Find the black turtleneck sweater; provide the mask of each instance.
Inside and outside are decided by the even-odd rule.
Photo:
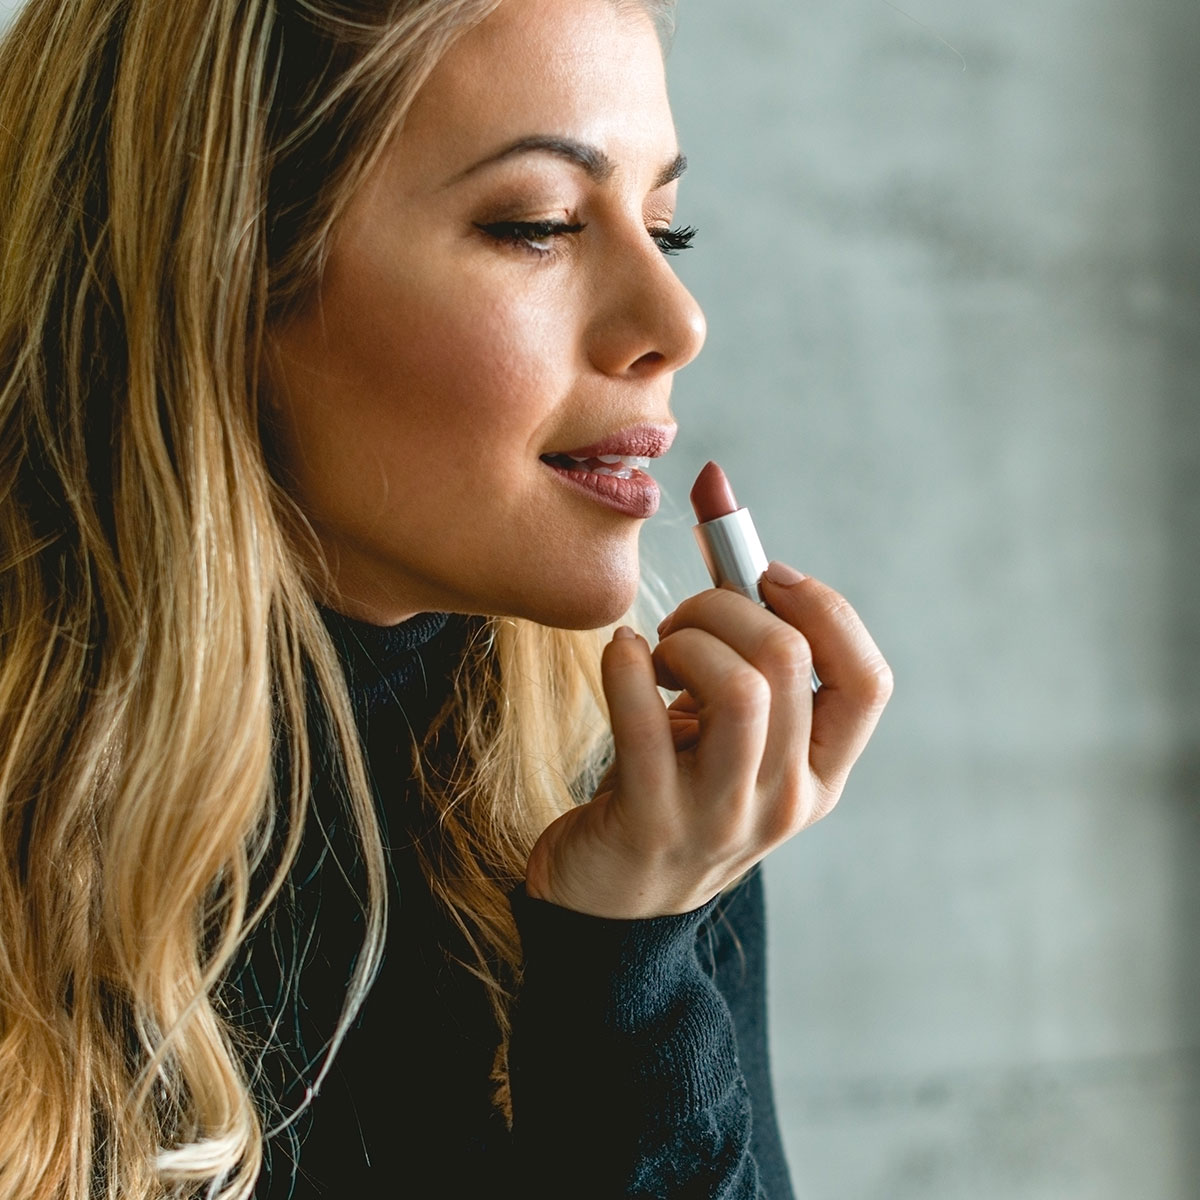
[[[411,846],[422,825],[411,793],[411,731],[421,735],[447,695],[467,626],[467,619],[429,613],[389,629],[366,625],[329,612],[325,618],[343,659],[387,848],[390,914],[382,969],[312,1103],[288,1128],[269,1137],[257,1200],[520,1197],[529,1200],[616,1200],[621,1197],[792,1200],[773,1104],[766,1040],[763,890],[757,870],[736,889],[690,914],[645,920],[600,919],[529,898],[520,887],[510,896],[525,962],[510,1044],[512,1129],[492,1104],[496,1027],[483,984],[452,960],[464,951],[452,924],[430,895]],[[309,822],[285,891],[251,939],[227,989],[231,1014],[247,1032],[263,1105],[293,1112],[317,1076],[362,936],[362,916],[352,891],[362,876],[327,764],[317,763]]]

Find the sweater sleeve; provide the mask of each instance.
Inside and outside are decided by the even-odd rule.
[[[769,1200],[754,1149],[761,1139],[752,1136],[752,1096],[739,1059],[738,1026],[718,983],[726,955],[720,929],[731,927],[722,911],[737,892],[687,914],[644,920],[617,920],[592,917],[527,897],[522,887],[510,896],[524,951],[524,975],[513,1019],[509,1064],[513,1107],[513,1147],[526,1195],[542,1200],[569,1195],[582,1199]],[[746,1013],[761,1012],[761,974],[727,971]],[[766,1116],[773,1129],[764,1041],[751,1052],[766,1087]]]
[[[761,1188],[771,1200],[795,1200],[776,1116],[768,1040],[767,1002],[766,907],[761,868],[756,867],[739,885],[720,898],[714,910],[700,928],[697,944],[701,965],[711,973],[730,1010],[735,1027],[739,1061],[749,1092],[752,1111],[751,1150],[759,1170]]]

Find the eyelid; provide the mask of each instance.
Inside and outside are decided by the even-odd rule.
[[[578,234],[586,228],[586,223],[574,223],[556,219],[541,220],[505,220],[475,223],[476,228],[499,244],[508,246],[542,257],[554,254],[556,249],[548,246],[540,248],[536,243]]]
[[[506,237],[517,235],[536,237],[545,237],[574,234],[580,232],[586,227],[585,223],[564,221],[559,219],[544,219],[542,220],[503,220],[475,223],[476,228],[493,236]]]
[[[538,256],[546,256],[555,253],[555,249],[547,245],[540,246],[536,243],[579,234],[588,226],[586,222],[575,223],[554,219],[537,221],[507,220],[475,223],[476,228],[498,243],[523,249]],[[698,231],[694,226],[672,226],[665,224],[648,226],[646,232],[664,255],[670,256],[691,248]]]

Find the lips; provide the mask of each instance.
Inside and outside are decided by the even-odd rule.
[[[677,431],[675,425],[659,425],[643,424],[610,434],[600,440],[578,448],[557,451],[542,458],[568,457],[579,461],[606,456],[657,458],[665,454],[670,447]]]
[[[564,454],[544,456],[544,460],[551,465],[570,471],[581,471],[603,476],[611,476],[621,478],[631,478],[634,472],[646,473],[650,461],[649,457],[634,456],[610,455],[579,457]]]
[[[541,456],[542,460],[564,482],[587,497],[628,516],[646,519],[658,509],[660,488],[647,472],[649,461],[664,454],[674,439],[676,427],[645,424],[619,431],[593,443],[567,451],[552,452]]]

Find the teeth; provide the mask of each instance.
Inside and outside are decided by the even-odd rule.
[[[603,474],[615,474],[623,478],[631,477],[623,471],[647,471],[651,460],[649,456],[615,455],[607,455],[584,457],[565,455],[575,463],[582,464],[595,460],[610,467],[620,465],[621,471],[608,471],[604,467],[590,468],[594,473]]]

